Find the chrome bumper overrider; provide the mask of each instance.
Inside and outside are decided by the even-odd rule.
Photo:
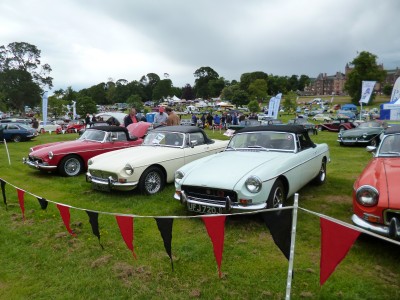
[[[23,163],[31,167],[36,169],[49,170],[53,170],[57,168],[57,166],[48,165],[41,163],[40,163],[36,161],[30,161],[29,159],[25,158],[23,158]]]
[[[112,189],[116,190],[127,191],[132,190],[137,187],[138,183],[139,182],[131,182],[121,183],[117,181],[116,181],[110,176],[106,179],[92,176],[88,171],[86,174],[86,181],[90,183],[93,183],[99,185],[108,186],[110,190]]]
[[[225,203],[223,204],[210,203],[207,199],[196,198],[187,196],[185,192],[181,190],[180,195],[176,192],[173,199],[180,200],[181,204],[186,206],[189,203],[193,204],[204,205],[210,207],[220,208],[224,210],[225,213],[244,211],[252,211],[264,209],[266,208],[266,203],[244,206],[237,203],[232,202],[229,197],[226,197]]]
[[[366,221],[354,214],[352,216],[352,222],[359,227],[363,228],[364,229],[381,235],[388,236],[389,236],[389,227],[384,225],[379,225],[370,223]]]

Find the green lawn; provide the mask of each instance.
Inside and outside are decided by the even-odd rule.
[[[225,231],[225,243],[222,266],[223,277],[219,279],[211,243],[201,219],[192,218],[179,218],[174,221],[172,245],[174,268],[173,272],[154,218],[136,217],[134,223],[136,261],[125,245],[113,215],[101,213],[99,217],[102,250],[96,237],[92,233],[86,212],[71,208],[71,226],[78,235],[72,238],[66,231],[55,204],[50,203],[46,211],[41,210],[37,200],[31,195],[25,195],[25,209],[26,221],[22,220],[16,190],[10,185],[6,185],[8,211],[0,201],[0,299],[185,299],[190,298],[213,299],[281,299],[285,297],[288,262],[273,242],[270,233],[258,215],[227,217]],[[400,299],[399,247],[372,237],[362,235],[324,286],[319,287],[320,227],[318,217],[300,210],[298,218],[292,292],[292,299]],[[86,183],[84,174],[74,178],[64,178],[57,175],[43,174],[22,164],[22,157],[27,155],[31,146],[52,141],[75,139],[78,135],[54,135],[45,134],[29,142],[7,144],[11,161],[9,166],[4,144],[0,144],[0,177],[21,189],[55,202],[66,204],[78,208],[114,213],[135,214],[141,216],[192,216],[173,198],[174,186],[170,185],[161,193],[150,198],[136,193],[102,193],[91,190],[90,184]],[[322,132],[312,137],[316,143],[327,142],[331,150],[331,162],[328,166],[328,180],[323,186],[309,185],[299,191],[299,205],[304,208],[336,218],[350,223],[352,211],[352,184],[372,156],[362,147],[340,147],[336,141],[337,133]],[[225,138],[220,132],[206,131],[214,138]],[[213,170],[227,177],[223,170]]]

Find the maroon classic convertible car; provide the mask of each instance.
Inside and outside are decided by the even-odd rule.
[[[328,123],[325,123],[318,125],[318,129],[321,131],[325,130],[333,132],[338,132],[344,130],[352,129],[358,126],[356,124],[348,118],[338,118]]]
[[[61,142],[40,145],[31,148],[28,158],[24,158],[23,162],[29,166],[44,171],[57,171],[64,176],[76,176],[87,168],[87,162],[90,158],[103,153],[125,148],[137,146],[143,143],[143,139],[150,127],[152,123],[140,122],[129,127],[129,131],[126,127],[112,126],[103,126],[88,128],[79,139],[73,141]]]

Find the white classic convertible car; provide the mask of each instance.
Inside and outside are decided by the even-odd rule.
[[[160,127],[149,132],[142,145],[138,147],[115,151],[93,157],[88,162],[88,171],[86,175],[86,180],[92,184],[92,188],[103,191],[118,190],[127,191],[132,190],[138,187],[141,192],[149,195],[154,194],[162,190],[165,184],[173,182],[175,171],[186,164],[200,158],[223,151],[226,147],[229,141],[217,140],[210,140],[203,130],[195,126],[169,126],[167,127]]]
[[[213,214],[275,208],[283,206],[286,199],[311,181],[321,185],[326,179],[326,166],[330,159],[328,144],[314,144],[311,140],[306,129],[302,126],[294,125],[271,125],[244,128],[236,132],[223,152],[195,161],[180,168],[175,174],[175,183],[176,191],[174,197],[187,207],[188,211]]]

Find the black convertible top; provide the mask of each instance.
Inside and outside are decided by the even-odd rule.
[[[128,132],[127,128],[118,126],[96,126],[92,127],[86,129],[88,130],[98,130],[112,132],[124,132],[128,133]]]
[[[389,127],[385,130],[385,134],[389,134],[400,133],[400,125],[393,125]]]
[[[236,133],[252,132],[263,131],[272,131],[285,132],[299,134],[308,134],[308,131],[305,129],[303,125],[263,125],[265,126],[260,126],[246,127],[237,131]]]

